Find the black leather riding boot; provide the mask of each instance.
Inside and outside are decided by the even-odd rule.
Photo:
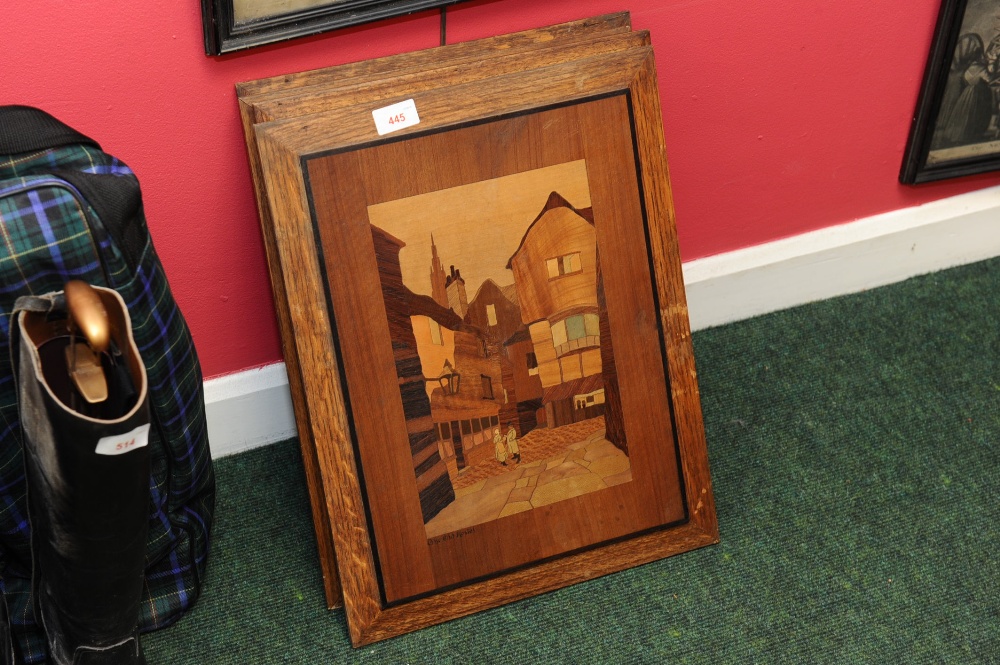
[[[72,355],[66,349],[79,343],[79,336],[67,333],[65,301],[61,294],[19,300],[15,308],[18,360],[16,364],[32,535],[34,614],[46,633],[50,661],[56,665],[133,665],[145,662],[140,646],[137,625],[143,577],[149,506],[149,418],[146,375],[133,339],[125,305],[115,291],[98,289],[111,321],[110,350],[93,355],[107,381],[107,398],[95,405],[81,398],[66,369]]]

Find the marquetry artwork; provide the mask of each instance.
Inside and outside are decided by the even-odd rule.
[[[368,206],[368,212],[393,345],[410,351],[404,363],[397,358],[399,389],[407,422],[414,422],[415,472],[427,537],[432,538],[632,480],[614,362],[608,323],[585,160],[579,160]]]
[[[325,70],[241,85],[241,105],[330,605],[341,591],[353,643],[360,645],[718,541],[716,523],[664,150],[656,80],[648,34],[628,31],[627,15],[612,15],[551,28]],[[499,62],[471,73],[461,63],[477,58]]]

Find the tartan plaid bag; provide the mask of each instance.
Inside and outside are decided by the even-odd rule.
[[[40,110],[22,106],[0,107],[0,589],[9,609],[11,628],[26,663],[45,662],[44,636],[32,613],[30,534],[16,390],[11,370],[9,342],[12,306],[19,296],[60,291],[67,280],[76,279],[117,290],[127,305],[134,327],[134,337],[148,375],[151,428],[149,439],[151,466],[149,524],[140,629],[148,632],[175,622],[197,600],[207,559],[216,485],[208,444],[201,370],[189,330],[174,300],[146,227],[138,179],[124,163],[102,151],[98,144]]]

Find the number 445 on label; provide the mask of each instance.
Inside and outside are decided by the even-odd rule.
[[[380,136],[419,124],[420,121],[413,98],[395,104],[372,111],[377,131]]]

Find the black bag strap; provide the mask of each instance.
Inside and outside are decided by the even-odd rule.
[[[73,129],[46,112],[33,107],[17,105],[0,106],[0,154],[15,154],[39,151],[74,144],[86,144],[101,150],[100,145],[92,139]]]
[[[92,174],[79,171],[61,170],[53,170],[52,174],[66,181],[75,187],[93,208],[104,227],[118,246],[131,270],[136,270],[149,238],[143,209],[140,186],[137,179],[133,177],[126,178],[108,174]]]

